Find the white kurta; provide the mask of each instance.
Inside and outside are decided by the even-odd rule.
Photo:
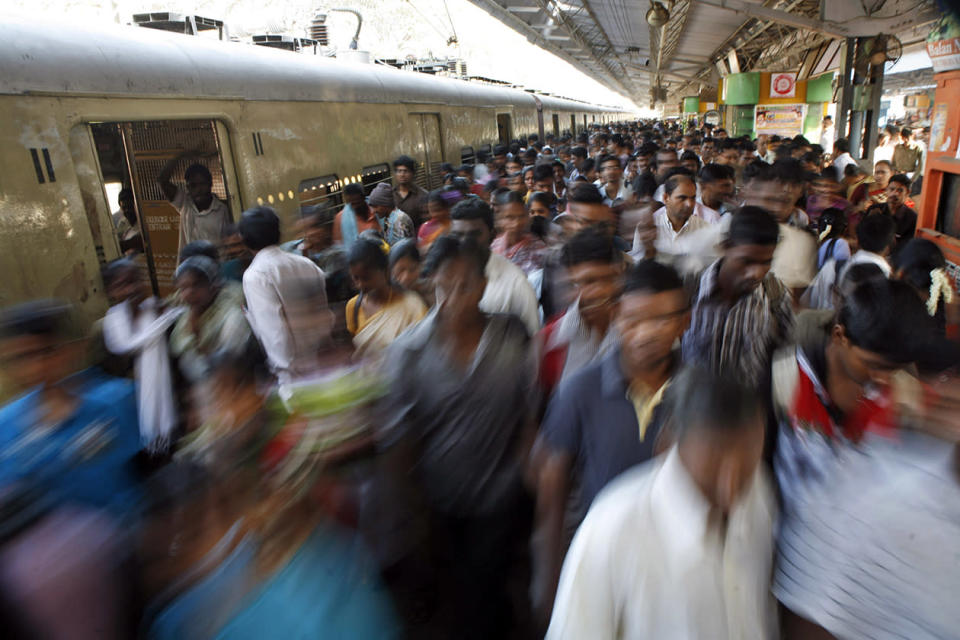
[[[572,542],[563,569],[547,639],[640,639],[661,638],[673,640],[742,640],[776,638],[775,608],[770,589],[775,505],[769,482],[759,469],[740,503],[729,516],[725,538],[716,524],[708,525],[709,505],[685,470],[674,447],[668,454],[623,474],[599,495]]]

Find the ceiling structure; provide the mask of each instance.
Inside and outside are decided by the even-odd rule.
[[[470,0],[534,43],[563,59],[611,89],[626,96],[639,105],[676,100],[686,95],[698,95],[701,88],[715,87],[719,76],[738,71],[786,71],[799,69],[808,53],[841,38],[901,33],[940,17],[934,0],[659,0],[670,15],[663,26],[651,27],[646,18],[653,5],[653,0]]]

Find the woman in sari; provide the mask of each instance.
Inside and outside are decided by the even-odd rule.
[[[205,380],[209,373],[209,356],[216,352],[224,351],[241,352],[250,344],[251,331],[242,311],[242,292],[238,287],[222,287],[217,263],[206,256],[192,256],[182,262],[175,272],[175,283],[181,298],[189,310],[178,318],[170,336],[170,351],[172,356],[178,359],[180,369],[192,386]]]
[[[352,246],[349,253],[349,268],[355,287],[361,292],[348,302],[346,308],[347,327],[352,335],[357,356],[370,355],[381,351],[391,344],[405,329],[421,320],[426,314],[427,309],[423,301],[417,293],[405,290],[391,283],[388,256],[378,245],[361,239]]]
[[[420,251],[426,253],[435,240],[448,232],[451,224],[450,211],[453,205],[464,197],[460,191],[452,187],[445,187],[433,191],[428,195],[427,206],[429,218],[420,228],[417,239]]]

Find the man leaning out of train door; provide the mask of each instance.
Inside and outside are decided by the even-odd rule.
[[[165,196],[179,213],[180,219],[178,254],[183,247],[192,242],[203,240],[218,244],[226,227],[234,221],[227,205],[212,192],[212,176],[205,164],[195,163],[188,166],[184,172],[185,189],[175,185],[171,181],[172,174],[177,165],[185,158],[199,159],[213,154],[203,154],[194,150],[187,150],[168,161],[157,177],[157,181],[161,187]]]

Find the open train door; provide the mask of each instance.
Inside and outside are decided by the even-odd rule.
[[[122,160],[122,184],[133,191],[146,265],[154,293],[164,297],[173,291],[173,275],[178,262],[180,217],[178,212],[165,198],[156,178],[166,164],[185,150],[196,151],[196,157],[186,157],[178,162],[171,177],[173,182],[182,186],[184,170],[193,163],[204,164],[212,175],[212,193],[225,202],[232,212],[236,210],[230,195],[224,160],[226,133],[221,124],[213,120],[159,120],[153,121],[113,122],[91,124],[99,161],[106,180],[106,168],[119,153]],[[104,184],[109,200],[112,196],[109,184]]]

